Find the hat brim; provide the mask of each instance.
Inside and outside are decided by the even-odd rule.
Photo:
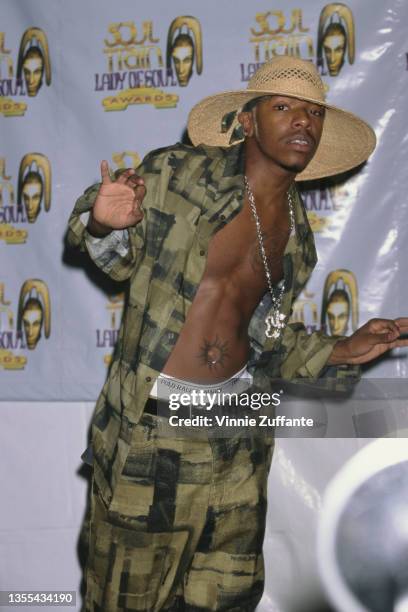
[[[226,114],[235,110],[240,110],[249,100],[266,95],[276,95],[293,97],[323,106],[326,110],[321,139],[314,156],[305,169],[296,176],[296,181],[314,180],[339,174],[351,169],[366,161],[375,148],[376,138],[374,131],[366,122],[349,112],[328,104],[320,100],[281,91],[277,92],[254,90],[225,92],[207,97],[192,108],[188,120],[188,132],[192,143],[196,146],[203,144],[213,146],[229,147],[231,134],[238,123],[236,118],[227,132],[221,133],[221,127],[222,119]]]

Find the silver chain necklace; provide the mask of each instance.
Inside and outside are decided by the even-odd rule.
[[[285,326],[285,315],[281,312],[282,300],[285,289],[283,280],[279,290],[274,291],[273,287],[271,274],[266,255],[262,233],[261,223],[256,208],[254,196],[249,184],[247,176],[245,174],[244,181],[250,207],[255,221],[260,253],[264,268],[266,279],[272,302],[272,312],[265,318],[266,328],[265,335],[269,338],[278,339]],[[287,194],[290,220],[290,234],[295,226],[295,218],[293,201],[289,190]]]

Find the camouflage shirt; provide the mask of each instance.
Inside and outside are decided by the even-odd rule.
[[[119,281],[129,279],[129,297],[108,377],[97,402],[92,428],[95,478],[108,502],[116,480],[122,469],[128,451],[132,428],[138,421],[155,380],[163,368],[178,338],[204,271],[209,242],[213,234],[234,218],[242,208],[244,193],[244,162],[242,145],[224,148],[202,146],[194,148],[178,144],[148,153],[138,171],[146,184],[146,195],[143,202],[144,218],[139,224],[130,228],[125,242],[119,232],[116,251],[107,256],[94,256],[95,262],[112,278]],[[265,337],[265,318],[271,307],[271,297],[267,292],[253,314],[249,326],[250,351],[248,369],[254,377],[254,385],[267,391],[271,379],[317,378],[324,372],[328,380],[340,377],[355,377],[355,368],[324,368],[337,338],[329,337],[318,331],[308,335],[301,323],[288,323],[279,341]],[[301,199],[293,185],[296,227],[289,239],[284,253],[283,262],[285,290],[282,303],[282,312],[289,317],[293,302],[305,285],[317,261],[314,240]],[[80,215],[92,208],[100,183],[89,188],[78,200],[69,221],[68,243],[85,250],[87,233]]]

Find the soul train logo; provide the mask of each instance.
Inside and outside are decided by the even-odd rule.
[[[95,91],[119,91],[115,95],[104,98],[102,103],[106,111],[124,110],[131,104],[150,104],[157,108],[171,108],[177,105],[180,96],[160,89],[170,87],[186,87],[195,72],[201,74],[203,66],[202,33],[199,21],[193,16],[179,16],[172,21],[168,29],[165,56],[160,45],[160,39],[154,36],[152,20],[143,22],[140,33],[133,21],[111,23],[108,29],[109,35],[104,40],[104,52],[107,64],[107,72],[95,74]]]
[[[338,239],[356,200],[358,196],[365,178],[365,174],[357,171],[353,171],[341,176],[314,182],[309,184],[305,183],[299,185],[300,192],[307,212],[307,216],[313,232],[318,233],[326,237],[330,237]]]
[[[279,55],[289,55],[312,61],[316,63],[322,75],[338,76],[345,62],[346,55],[350,64],[354,64],[355,54],[355,31],[353,15],[350,9],[344,3],[332,3],[325,6],[319,15],[317,37],[313,32],[304,22],[302,9],[298,8],[292,9],[290,13],[283,10],[272,10],[256,13],[255,18],[256,25],[251,25],[249,40],[253,53],[253,61],[240,64],[241,82],[247,82],[262,64]]]
[[[0,367],[9,370],[23,369],[27,363],[27,356],[23,354],[15,354],[14,351],[26,350],[31,351],[35,350],[43,337],[49,339],[51,331],[51,309],[49,291],[47,285],[41,279],[28,279],[22,285],[19,293],[17,313],[17,320],[11,305],[11,301],[5,298],[5,284],[0,282]]]
[[[13,59],[11,49],[6,48],[5,32],[0,32],[0,112],[5,116],[19,116],[24,115],[28,105],[14,100],[8,96],[21,96],[36,97],[45,82],[48,87],[51,83],[51,66],[48,42],[45,32],[37,27],[31,27],[24,32],[21,39],[17,59],[17,69]]]
[[[289,55],[314,60],[314,47],[313,38],[309,27],[304,27],[302,9],[296,8],[288,14],[281,10],[272,10],[255,14],[256,26],[250,27],[250,36],[249,41],[253,50],[253,62],[240,64],[242,82],[249,81],[260,65],[278,55]]]
[[[343,336],[354,332],[358,327],[358,288],[355,276],[351,271],[344,269],[338,269],[329,273],[325,280],[320,308],[315,298],[315,294],[305,290],[300,294],[293,307],[291,322],[303,323],[309,333],[320,329],[329,336]]]
[[[17,185],[17,194],[11,177],[6,172],[6,158],[0,158],[0,239],[9,244],[24,244],[28,237],[28,229],[19,227],[22,224],[34,224],[43,209],[48,213],[51,205],[51,168],[48,158],[40,153],[28,153],[22,159],[19,166]]]
[[[117,342],[118,338],[124,303],[124,294],[123,293],[111,296],[110,295],[106,308],[108,312],[109,322],[109,326],[101,329],[96,329],[96,347],[104,349],[104,350],[109,349],[109,353],[105,353],[103,359],[106,365],[110,364],[112,357],[112,352]]]

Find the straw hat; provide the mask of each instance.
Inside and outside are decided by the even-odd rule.
[[[242,141],[242,136],[233,141],[233,135],[239,125],[237,116],[243,106],[251,100],[266,95],[279,95],[292,97],[318,104],[326,108],[321,140],[313,158],[305,169],[296,176],[296,180],[310,180],[330,176],[344,172],[358,165],[367,159],[374,149],[376,142],[375,133],[369,125],[357,116],[326,103],[324,85],[315,67],[311,62],[288,56],[279,56],[261,66],[249,81],[247,89],[239,91],[229,91],[207,97],[195,106],[190,113],[188,123],[188,130],[192,143],[196,146],[200,144],[227,147]]]

